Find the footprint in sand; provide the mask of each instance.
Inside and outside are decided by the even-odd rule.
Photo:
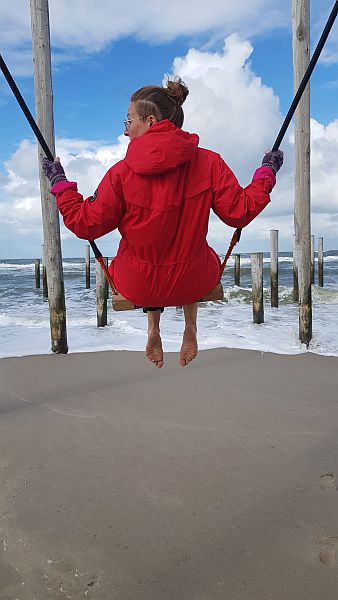
[[[333,473],[327,473],[320,476],[320,486],[322,490],[327,492],[334,493],[337,491],[336,482],[336,475]]]
[[[321,564],[327,567],[338,567],[338,536],[325,536],[320,538],[319,539],[320,548],[319,555],[319,559]],[[321,490],[331,493],[336,493],[337,489],[336,484],[336,475],[333,473],[327,473],[320,476],[320,484]]]
[[[338,542],[338,536],[331,536],[329,537],[324,537],[320,538],[319,542],[321,547],[319,553],[319,559],[321,563],[325,566],[330,567],[338,567],[338,558],[337,554]]]

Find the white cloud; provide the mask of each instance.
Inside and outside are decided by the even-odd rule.
[[[219,152],[235,173],[242,185],[248,184],[255,169],[259,166],[265,149],[273,144],[282,121],[278,99],[271,88],[266,87],[259,77],[252,71],[249,60],[252,49],[250,43],[240,40],[238,36],[231,36],[226,40],[223,53],[203,52],[191,49],[184,57],[176,58],[173,64],[173,72],[182,76],[191,91],[184,106],[186,117],[185,125],[188,130],[200,133],[201,145]],[[37,175],[36,149],[25,140],[5,164],[6,176],[0,179],[0,219],[2,223],[0,233],[3,240],[15,238],[17,231],[22,232],[16,239],[16,244],[24,248],[25,240],[33,236],[41,235],[41,224]],[[338,151],[338,120],[326,126],[312,120],[312,186],[313,232],[318,236],[324,236],[326,246],[336,247],[336,239],[338,207],[338,178],[336,166]],[[281,145],[285,152],[285,163],[278,177],[278,183],[272,195],[272,202],[258,218],[244,230],[239,251],[267,250],[270,229],[280,229],[280,248],[291,249],[293,232],[293,139],[291,130]],[[80,190],[85,196],[92,194],[103,175],[110,165],[121,159],[126,151],[127,139],[120,135],[115,145],[108,146],[96,141],[57,139],[57,148],[68,177],[78,181]],[[224,252],[232,231],[214,218],[211,221],[209,239],[218,251]],[[63,229],[64,249],[65,256],[81,255],[80,243]],[[100,240],[103,252],[110,256],[115,248],[117,238],[115,233],[108,241]]]
[[[337,228],[338,206],[338,172],[337,167],[338,145],[338,120],[335,120],[326,127],[312,119],[311,124],[312,145],[311,162],[312,172],[311,176],[313,220],[316,225],[320,222],[324,223],[331,228],[333,224]],[[335,232],[335,238],[337,235],[337,230]]]
[[[206,3],[199,3],[197,11],[195,0],[173,0],[165,5],[157,0],[131,0],[127,3],[121,0],[100,0],[72,0],[70,8],[69,0],[49,0],[50,22],[52,46],[57,51],[54,55],[55,64],[63,60],[79,60],[79,55],[71,52],[71,48],[80,48],[83,54],[100,51],[112,42],[129,36],[153,43],[165,42],[173,40],[181,36],[188,37],[202,36],[211,38],[214,42],[235,31],[239,31],[244,36],[250,36],[288,25],[289,18],[289,7],[280,5],[279,0],[250,0],[250,2],[238,2],[238,0],[211,0]],[[30,54],[31,42],[31,28],[29,2],[25,0],[13,0],[9,3],[4,2],[0,3],[0,48],[6,48],[6,57],[14,74],[32,73]]]
[[[185,57],[174,59],[173,72],[181,77],[188,86],[190,93],[184,106],[185,114],[185,125],[189,131],[198,131],[201,145],[222,153],[224,158],[240,177],[244,177],[257,166],[257,162],[263,155],[265,150],[272,146],[282,121],[282,116],[279,111],[279,101],[271,88],[265,86],[259,77],[254,74],[248,62],[253,49],[249,42],[240,40],[238,36],[234,34],[225,39],[224,50],[222,54],[203,52],[194,49],[190,50]]]

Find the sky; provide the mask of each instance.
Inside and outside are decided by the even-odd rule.
[[[162,85],[168,76],[179,75],[188,86],[190,93],[183,107],[185,114],[184,129],[200,135],[200,145],[221,154],[243,187],[248,185],[266,150],[272,147],[293,97],[291,0],[210,0],[206,3],[197,3],[193,0],[171,0],[170,4],[155,0],[127,0],[72,0],[71,9],[68,0],[49,0],[56,153],[60,156],[68,179],[78,182],[79,191],[86,197],[92,194],[106,171],[126,154],[128,140],[123,134],[123,125],[131,94],[144,84]],[[4,77],[0,74],[0,258],[38,258],[43,240],[36,140]],[[311,224],[316,246],[318,237],[324,237],[324,249],[338,249],[338,26],[336,22],[311,81]],[[292,123],[281,145],[285,158],[269,207],[244,230],[236,252],[268,251],[271,229],[279,229],[279,249],[291,252],[293,243],[294,186],[294,149]],[[35,114],[30,11],[28,0],[13,0],[0,3],[0,51],[33,115]],[[311,0],[311,55],[334,4],[334,0]],[[208,242],[220,253],[225,253],[233,231],[211,215]],[[61,224],[62,251],[64,257],[84,256],[84,241],[77,238]],[[117,231],[96,241],[104,256],[114,256],[119,239]]]

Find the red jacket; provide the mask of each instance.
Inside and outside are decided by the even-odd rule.
[[[117,228],[122,236],[117,253],[110,266],[110,271],[117,289],[128,299],[140,306],[175,306],[194,302],[213,289],[220,279],[220,261],[215,251],[206,242],[210,209],[226,224],[238,228],[244,227],[262,211],[269,201],[269,194],[275,182],[274,173],[266,167],[257,170],[253,182],[243,189],[238,183],[233,173],[218,154],[198,147],[199,137],[181,130],[167,120],[163,120],[152,127],[143,135],[132,140],[129,144],[125,159],[112,166],[101,181],[95,194],[85,200],[77,191],[76,183],[60,182],[52,189],[65,224],[79,238],[93,240]]]

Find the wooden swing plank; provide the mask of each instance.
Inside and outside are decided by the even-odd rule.
[[[112,303],[114,311],[122,311],[133,310],[141,307],[136,305],[122,296],[122,294],[118,293],[117,294],[113,294],[112,299]],[[220,282],[217,286],[202,298],[198,301],[201,302],[222,300],[224,299],[224,294],[222,286]]]

